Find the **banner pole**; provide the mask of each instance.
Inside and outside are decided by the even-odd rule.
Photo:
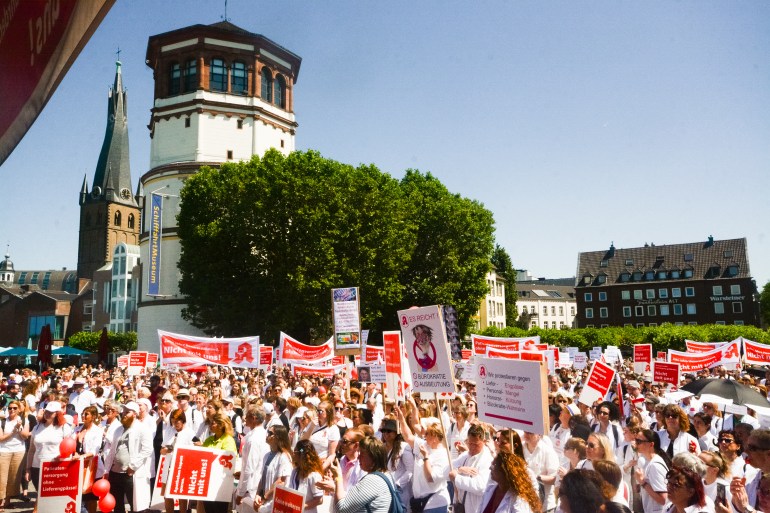
[[[437,409],[437,413],[440,425],[442,430],[443,436],[443,444],[447,452],[449,463],[450,473],[453,469],[451,457],[451,452],[449,448],[449,443],[446,430],[444,426],[443,417],[438,398],[438,393],[435,393],[435,398]]]

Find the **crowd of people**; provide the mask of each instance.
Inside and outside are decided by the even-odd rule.
[[[331,378],[292,375],[287,366],[265,371],[210,366],[205,373],[172,372],[160,369],[140,376],[125,376],[125,369],[84,366],[38,372],[25,368],[0,377],[0,512],[13,500],[27,501],[39,481],[41,461],[59,457],[59,446],[65,437],[76,440],[76,457],[97,459],[96,477],[109,479],[117,513],[148,511],[160,456],[186,446],[210,447],[239,453],[232,501],[179,501],[178,511],[271,513],[278,484],[303,494],[305,513],[393,513],[399,504],[406,513],[574,513],[615,512],[658,513],[712,513],[770,511],[770,420],[752,411],[723,414],[723,404],[667,393],[666,387],[619,364],[623,391],[589,406],[578,401],[588,371],[566,368],[548,376],[549,433],[537,433],[507,429],[480,421],[475,382],[461,381],[452,399],[422,399],[418,393],[397,404],[385,397],[379,384],[362,382],[340,373]],[[766,396],[765,380],[720,368],[685,377],[685,381],[712,375],[742,381]],[[82,496],[83,512],[95,513],[98,498],[90,493]],[[168,499],[155,509],[174,512],[174,500]]]

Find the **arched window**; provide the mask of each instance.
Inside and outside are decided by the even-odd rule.
[[[180,93],[181,71],[179,63],[172,63],[170,72],[169,91],[169,95],[176,95]]]
[[[223,92],[227,90],[227,71],[223,60],[218,58],[211,59],[210,72],[210,90]]]
[[[135,224],[135,218],[133,214],[129,214],[127,222],[127,226],[129,229],[133,229]]]
[[[197,90],[198,86],[198,80],[197,61],[194,59],[192,59],[187,61],[185,69],[185,92],[189,92]]]
[[[122,218],[121,213],[120,211],[116,211],[114,217],[114,225],[117,226],[121,226]]]
[[[264,67],[261,72],[261,94],[262,100],[267,102],[272,103],[272,77],[270,72],[268,68]]]
[[[247,73],[245,63],[237,61],[233,63],[231,79],[231,92],[234,94],[238,94],[245,95],[247,92]]]
[[[286,84],[285,80],[282,75],[279,74],[275,80],[274,91],[274,104],[282,108],[286,107],[285,103],[286,99],[285,98]]]

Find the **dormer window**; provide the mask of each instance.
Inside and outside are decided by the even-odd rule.
[[[686,268],[685,270],[684,268],[683,274],[684,278],[692,278],[693,276],[693,269],[691,268]]]
[[[606,283],[606,279],[607,275],[603,273],[602,273],[597,276],[597,284],[601,285],[602,284]]]
[[[600,267],[602,268],[606,268],[608,266],[608,262],[607,260],[604,260],[600,261]]]
[[[592,277],[589,273],[589,275],[584,275],[582,279],[583,285],[590,285],[592,281]]]
[[[721,267],[718,265],[713,265],[708,269],[707,274],[707,278],[718,278],[721,272]]]
[[[655,272],[650,270],[645,272],[645,280],[653,280]]]
[[[657,272],[657,279],[662,280],[668,279],[667,278],[667,271],[663,270]]]
[[[681,276],[681,274],[679,270],[677,269],[675,269],[670,271],[670,275],[671,279],[679,279]]]
[[[633,266],[634,264],[634,260],[632,259],[625,259],[625,265],[628,266]]]
[[[620,275],[620,281],[622,282],[626,282],[630,281],[631,275],[630,273],[626,272],[622,272]]]
[[[726,272],[728,277],[734,277],[738,275],[739,270],[739,266],[736,264],[732,264],[727,267],[727,271]]]
[[[641,281],[643,275],[641,271],[638,270],[633,273],[633,280],[636,281]]]

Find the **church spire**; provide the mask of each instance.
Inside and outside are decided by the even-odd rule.
[[[92,188],[92,200],[106,200],[136,206],[131,190],[131,180],[129,158],[129,148],[127,124],[127,93],[124,89],[121,68],[121,62],[117,60],[114,83],[108,94],[108,114],[107,125],[103,144],[95,172]],[[106,198],[105,194],[108,189],[114,190],[113,198]]]

